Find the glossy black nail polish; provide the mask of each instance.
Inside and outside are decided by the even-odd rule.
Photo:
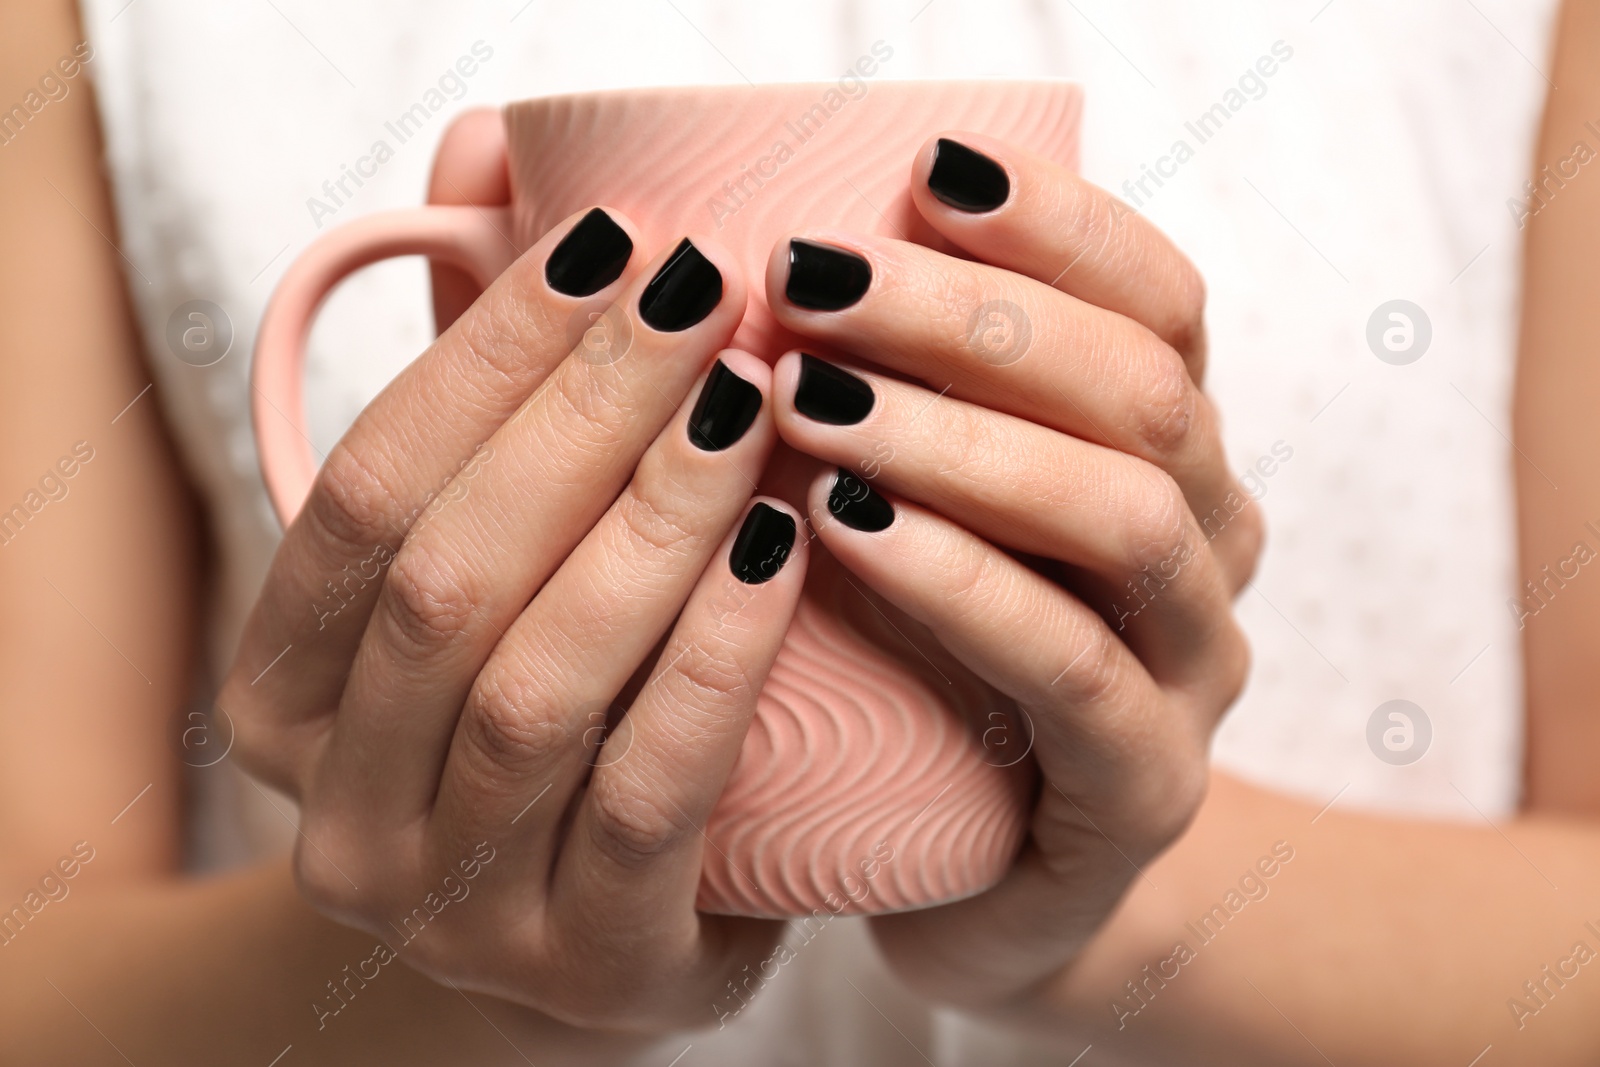
[[[860,422],[871,412],[876,397],[867,382],[843,369],[808,354],[801,353],[801,368],[794,397],[795,408],[809,419],[833,425],[852,425]]]
[[[828,508],[831,514],[846,526],[859,531],[877,532],[886,528],[894,521],[895,511],[889,501],[873,490],[867,482],[848,470],[839,468],[828,498]]]
[[[859,255],[836,247],[792,238],[789,247],[789,266],[785,292],[787,299],[797,306],[813,310],[836,311],[853,305],[865,294],[871,282],[872,272],[869,263]]]
[[[723,293],[723,279],[721,273],[686,237],[645,288],[639,299],[639,314],[648,326],[663,332],[677,332],[688,328],[703,320],[717,305]]]
[[[621,275],[632,254],[633,242],[626,232],[602,209],[596,207],[586,214],[555,247],[546,263],[545,274],[547,282],[552,289],[569,296],[582,297],[593,295],[612,283]]]
[[[688,424],[688,435],[694,446],[705,451],[721,451],[736,443],[751,426],[761,408],[762,394],[756,386],[736,375],[720,359],[714,363],[692,412]]]
[[[757,501],[747,514],[731,550],[729,561],[731,570],[738,579],[746,584],[756,585],[771,580],[781,569],[792,551],[797,527],[794,519],[790,515]]]
[[[1003,167],[993,159],[953,140],[941,138],[937,142],[928,180],[929,190],[942,202],[965,212],[978,213],[994,210],[1006,202],[1010,193],[1010,181]]]

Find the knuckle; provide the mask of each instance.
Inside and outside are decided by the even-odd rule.
[[[406,542],[391,566],[385,580],[383,598],[385,616],[402,641],[414,652],[427,654],[449,646],[465,633],[478,610],[477,599],[464,582],[460,567],[449,559],[445,551],[426,538]]]
[[[568,359],[550,376],[550,401],[558,410],[552,413],[567,435],[565,447],[574,447],[585,455],[604,455],[615,451],[622,443],[628,418],[638,408],[610,380],[613,376],[580,360]]]
[[[1241,695],[1249,679],[1252,662],[1252,649],[1243,631],[1236,621],[1230,618],[1222,645],[1219,675],[1221,690],[1214,715],[1210,717],[1208,724],[1213,726],[1217,720]]]
[[[376,544],[389,544],[394,536],[391,517],[396,499],[383,478],[370,462],[341,441],[328,455],[307,504],[307,513],[314,525],[342,549],[354,553],[367,553]]]
[[[673,494],[656,471],[643,468],[628,490],[617,501],[617,514],[628,537],[649,555],[656,556],[670,553],[675,556],[696,545],[701,540],[684,502]]]
[[[1069,646],[1072,656],[1067,667],[1052,684],[1068,704],[1082,707],[1099,705],[1111,700],[1120,680],[1119,656],[1115,655],[1117,639],[1109,628],[1103,625],[1093,625],[1091,634],[1084,635],[1086,639],[1074,643],[1077,647],[1075,651]]]
[[[681,839],[683,833],[676,822],[662,806],[647,796],[636,784],[620,775],[600,775],[593,780],[590,787],[593,816],[591,824],[594,844],[601,854],[624,869],[634,870],[647,865]]]
[[[332,842],[332,835],[321,831],[309,818],[296,841],[292,857],[292,874],[299,893],[319,914],[353,925],[366,916],[370,901],[356,887],[352,870],[355,864],[350,855]],[[309,840],[317,840],[323,843],[311,848]],[[342,860],[335,860],[329,852],[339,853]]]
[[[1164,848],[1183,834],[1193,822],[1205,799],[1209,782],[1208,766],[1202,754],[1190,752],[1163,769],[1158,790],[1146,807],[1144,815],[1139,821],[1143,828],[1142,836],[1146,854],[1152,854]]]
[[[494,676],[480,679],[469,695],[463,714],[463,728],[469,751],[485,764],[490,780],[502,778],[504,770],[522,771],[545,765],[557,759],[571,747],[573,739],[566,724],[538,711],[538,702],[497,672]]]
[[[1153,486],[1127,515],[1124,537],[1128,568],[1135,571],[1155,570],[1160,578],[1170,579],[1196,549],[1187,500],[1174,478],[1158,468],[1145,472]]]
[[[686,707],[725,706],[754,689],[753,679],[732,648],[720,643],[714,648],[699,642],[694,642],[679,656],[669,675],[670,683],[676,689]]]
[[[1179,256],[1172,302],[1172,320],[1164,334],[1179,352],[1188,353],[1200,347],[1204,333],[1204,314],[1208,296],[1204,277],[1186,257]]]
[[[534,285],[509,284],[504,290],[492,286],[487,298],[478,302],[474,309],[457,320],[451,338],[465,365],[462,369],[485,395],[501,401],[514,401],[526,392],[531,373],[543,367],[543,361],[529,358],[530,345],[543,346],[546,338],[552,336],[551,324],[541,310],[516,294],[535,291]],[[508,273],[532,271],[518,262]]]
[[[1189,378],[1187,370],[1177,353],[1163,345],[1151,376],[1142,389],[1134,416],[1134,430],[1150,457],[1170,457],[1179,454],[1191,438],[1196,422],[1196,393]]]

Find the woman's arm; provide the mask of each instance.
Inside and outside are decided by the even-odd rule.
[[[190,673],[201,572],[198,523],[139,354],[123,286],[126,273],[104,184],[91,90],[80,73],[66,93],[0,139],[0,1063],[267,1064],[292,1044],[284,1063],[548,1063],[573,1050],[595,1057],[638,1043],[580,1034],[433,983],[397,961],[363,984],[346,970],[368,970],[374,940],[321,918],[298,898],[285,859],[221,879],[191,880],[180,876],[180,769],[177,740]],[[82,39],[72,2],[0,2],[0,107],[21,101]],[[313,1004],[337,1007],[330,980],[349,1006],[321,1020]]]
[[[1527,222],[1523,313],[1514,416],[1516,442],[1525,460],[1516,465],[1519,512],[1520,567],[1522,600],[1528,734],[1526,803],[1531,810],[1600,817],[1600,778],[1594,766],[1600,742],[1600,586],[1587,565],[1600,550],[1600,442],[1595,432],[1600,396],[1600,176],[1594,165],[1600,142],[1600,4],[1570,0],[1563,7],[1553,81],[1560,89],[1550,93],[1536,161],[1537,212]]]
[[[1169,854],[1150,867],[1096,944],[1044,994],[1049,1006],[1082,1021],[1098,1055],[1139,1063],[1180,1054],[1186,1063],[1403,1064],[1593,1064],[1600,1056],[1600,753],[1600,580],[1573,562],[1579,542],[1599,554],[1600,450],[1594,430],[1600,395],[1600,175],[1589,166],[1600,150],[1600,4],[1569,1],[1561,16],[1555,67],[1535,164],[1545,205],[1528,223],[1515,419],[1521,574],[1542,588],[1524,620],[1529,738],[1524,815],[1496,827],[1368,817],[1293,801],[1219,775],[1195,825]],[[1272,863],[1279,841],[1292,860]],[[1175,963],[1180,942],[1194,958]],[[1200,927],[1219,903],[1225,911]]]

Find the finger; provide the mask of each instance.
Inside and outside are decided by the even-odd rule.
[[[643,455],[716,353],[732,337],[745,309],[745,289],[731,252],[700,237],[663,252],[634,282],[605,319],[614,343],[592,351],[580,345],[534,392],[522,409],[490,437],[493,459],[483,465],[456,502],[448,502],[416,525],[390,567],[343,696],[325,773],[335,795],[346,796],[387,820],[418,820],[430,811],[455,722],[474,680],[512,622],[622,492]]]
[[[758,498],[746,513],[739,530],[722,545],[693,594],[653,674],[619,725],[613,745],[626,754],[597,767],[576,813],[554,873],[550,906],[577,944],[634,936],[642,924],[676,917],[691,921],[701,869],[702,831],[742,747],[758,695],[781,646],[802,588],[808,558],[800,515],[774,498]]]
[[[801,334],[929,385],[936,391],[1021,417],[1154,463],[1176,478],[1197,511],[1207,511],[1237,486],[1223,458],[1213,410],[1190,378],[1176,352],[1141,324],[1004,269],[955,258],[909,242],[826,230],[780,242],[768,263],[768,299],[780,323]]]
[[[1218,646],[1212,680],[1183,691],[1161,687],[1097,613],[1039,574],[965,529],[902,498],[889,498],[854,478],[848,508],[836,506],[838,475],[825,473],[813,482],[807,503],[813,526],[829,551],[866,584],[930,630],[940,643],[1025,712],[1032,753],[1045,781],[1030,827],[1032,842],[998,886],[975,899],[874,923],[890,949],[901,939],[951,935],[950,950],[965,953],[1002,934],[992,916],[1041,916],[1036,937],[993,978],[1000,996],[1011,988],[1003,983],[1042,977],[1052,960],[1058,969],[1062,946],[1086,935],[1082,917],[1110,907],[1138,868],[1182,831],[1205,794],[1204,758],[1214,723],[1242,686],[1249,654],[1237,629]],[[1084,872],[1122,871],[1122,876],[1095,880]],[[856,529],[850,519],[865,514],[875,518]]]
[[[220,698],[224,706],[246,711],[241,727],[281,733],[279,749],[299,748],[318,736],[332,712],[379,588],[379,579],[414,521],[452,485],[484,443],[573,348],[572,324],[594,301],[608,302],[630,284],[642,263],[632,223],[615,212],[593,211],[567,218],[522,255],[458,321],[416,359],[366,408],[328,456],[298,517],[286,532],[242,640],[236,668]],[[285,767],[257,766],[283,786]]]
[[[901,498],[884,496],[858,480],[853,487],[855,513],[876,512],[880,519],[858,530],[830,504],[839,476],[825,473],[813,483],[807,502],[813,526],[828,549],[869,586],[921,624],[977,674],[1028,712],[1034,731],[1034,752],[1046,777],[1071,793],[1116,798],[1127,803],[1111,817],[1117,829],[1162,835],[1161,816],[1173,802],[1189,798],[1191,764],[1197,766],[1217,717],[1241,688],[1248,660],[1245,642],[1230,620],[1227,640],[1218,643],[1211,678],[1181,691],[1162,688],[1099,615],[1054,583],[960,526]]]
[[[498,108],[475,108],[459,114],[448,127],[440,143],[430,177],[427,200],[429,204],[485,207],[509,205],[511,198],[504,120]],[[482,287],[465,272],[447,264],[430,262],[430,277],[436,328],[441,333],[479,297]]]
[[[1028,422],[865,371],[853,371],[792,351],[777,362],[773,378],[779,429],[790,446],[852,472],[853,477],[915,500],[993,543],[1086,570],[1099,578],[1096,606],[1163,684],[1185,685],[1209,675],[1214,645],[1225,634],[1231,596],[1210,550],[1209,531],[1197,524],[1174,480],[1152,465]],[[871,409],[855,424],[841,426],[817,417],[816,398],[828,389],[849,391]],[[833,494],[847,521],[856,514],[848,494]]]
[[[441,849],[450,854],[487,835],[515,841],[507,862],[534,877],[548,872],[560,817],[589,768],[627,755],[610,743],[596,751],[606,732],[608,714],[637,668],[651,657],[751,496],[777,436],[771,422],[770,371],[765,362],[746,352],[725,349],[688,402],[645,454],[627,488],[509,629],[473,685],[454,730],[432,818]]]
[[[935,229],[978,260],[1031,277],[1089,303],[1139,322],[1183,355],[1196,384],[1203,380],[1205,359],[1204,282],[1198,270],[1159,229],[1125,203],[1050,159],[995,139],[972,133],[952,133],[931,139],[919,153],[913,166],[912,197],[919,211]]]

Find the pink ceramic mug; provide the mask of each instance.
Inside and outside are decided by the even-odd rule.
[[[264,477],[279,518],[291,522],[311,488],[317,466],[306,434],[302,382],[306,340],[316,309],[336,283],[359,267],[393,256],[419,254],[459,267],[484,287],[556,222],[591,205],[612,206],[636,221],[650,249],[695,233],[709,233],[738,255],[752,284],[749,308],[732,344],[772,360],[801,341],[775,323],[760,286],[773,243],[789,230],[814,224],[903,237],[955,252],[919,218],[909,194],[910,169],[922,143],[943,130],[968,130],[1016,142],[1069,166],[1076,166],[1081,91],[1067,82],[1000,80],[868,83],[856,80],[817,84],[643,89],[559,96],[514,103],[504,108],[512,202],[505,208],[425,207],[382,213],[343,225],[315,241],[285,273],[260,324],[253,368],[253,417]],[[981,892],[1001,878],[1025,835],[1038,773],[1027,753],[1032,733],[1013,705],[966,670],[917,627],[874,599],[815,543],[806,592],[760,700],[738,762],[709,823],[699,906],[706,911],[767,917],[894,911],[934,904]],[[605,157],[605,167],[573,165]]]

